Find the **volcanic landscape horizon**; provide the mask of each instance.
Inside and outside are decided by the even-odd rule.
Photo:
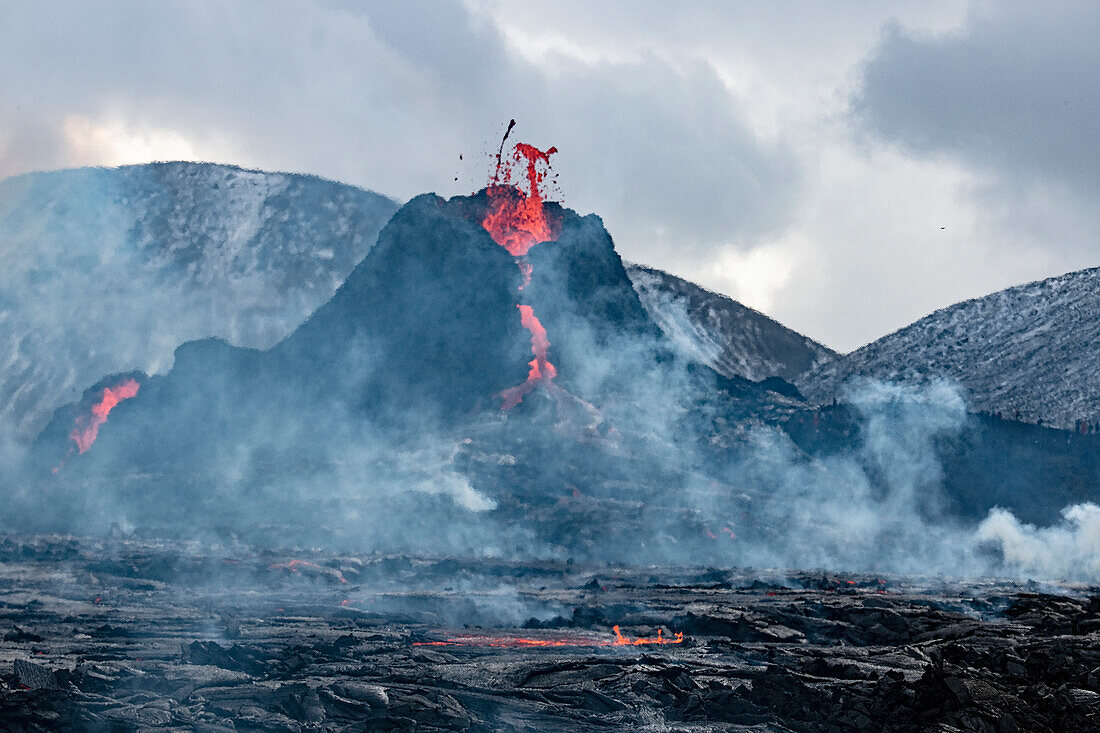
[[[1093,496],[1098,440],[972,414],[955,385],[854,382],[833,405],[811,405],[786,381],[730,379],[678,355],[642,306],[603,223],[550,200],[552,148],[507,143],[515,123],[508,125],[485,189],[466,197],[418,196],[400,209],[334,297],[273,349],[257,352],[212,339],[181,345],[170,373],[105,375],[77,404],[63,407],[16,465],[0,542],[1,661],[0,715],[12,729],[411,730],[589,730],[595,727],[662,730],[1094,730],[1100,722],[1100,566],[1088,540],[1100,523]]]

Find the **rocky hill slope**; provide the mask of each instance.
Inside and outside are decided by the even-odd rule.
[[[809,370],[822,366],[836,357],[836,352],[784,326],[771,318],[732,299],[660,270],[630,263],[627,272],[647,311],[669,339],[684,355],[729,377],[736,376],[758,381],[771,377],[792,381]]]
[[[860,376],[896,381],[919,381],[942,375],[964,386],[971,409],[1002,414],[1033,422],[1042,419],[1045,424],[1073,428],[1078,420],[1100,421],[1100,281],[1100,268],[1091,268],[1014,287],[944,308],[902,329],[877,340],[845,356],[818,366],[795,381],[810,400],[824,401],[835,395],[845,381]]]

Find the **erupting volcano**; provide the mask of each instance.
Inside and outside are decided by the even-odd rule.
[[[107,420],[108,415],[119,402],[134,397],[138,392],[140,385],[134,378],[128,378],[113,387],[107,387],[103,389],[101,400],[91,407],[90,414],[78,416],[75,421],[75,425],[69,436],[75,444],[78,454],[83,454],[88,450],[97,438],[99,429]]]
[[[557,239],[560,223],[548,215],[544,205],[545,198],[544,185],[550,170],[550,156],[558,151],[554,146],[544,151],[525,143],[517,143],[507,159],[502,156],[504,144],[515,124],[513,119],[507,129],[496,158],[496,167],[488,188],[489,208],[481,224],[495,241],[515,257],[523,278],[520,290],[530,283],[533,266],[524,259],[531,247],[539,243]],[[503,392],[502,409],[507,410],[517,405],[537,384],[548,384],[558,373],[546,355],[550,344],[547,334],[530,305],[519,304],[521,323],[531,334],[531,348],[534,355],[526,381]],[[522,179],[513,181],[518,167],[526,173],[527,191],[521,184]]]

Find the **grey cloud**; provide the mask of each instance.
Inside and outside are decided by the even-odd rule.
[[[4,115],[0,111],[0,180],[19,173],[31,170],[59,167],[65,164],[65,147],[63,139],[56,127],[50,124],[41,124],[25,118],[12,119],[5,124]]]
[[[895,27],[888,31],[881,46],[864,68],[863,88],[854,105],[869,129],[923,153],[944,152],[999,173],[1006,181],[1036,179],[1062,183],[1094,195],[1100,192],[1100,137],[1095,134],[1100,117],[1100,44],[1100,5],[1076,3],[1022,3],[992,6],[991,13],[973,16],[967,34],[944,37],[915,37]]]
[[[503,121],[513,116],[520,121],[519,136],[546,147],[554,144],[561,152],[555,161],[569,205],[602,214],[613,235],[645,254],[704,250],[717,244],[740,244],[786,223],[799,189],[798,170],[793,155],[781,145],[763,143],[750,132],[737,106],[711,66],[701,61],[674,64],[650,54],[634,62],[589,64],[558,57],[550,70],[535,66],[508,49],[496,28],[457,5],[418,3],[397,9],[382,2],[364,6],[372,28],[389,49],[407,61],[449,106],[446,122],[463,128],[467,141],[493,135]],[[428,17],[431,23],[413,22]]]
[[[515,116],[522,140],[558,147],[564,194],[572,206],[602,214],[614,235],[638,257],[742,242],[785,223],[798,190],[798,166],[785,147],[759,142],[712,68],[701,62],[677,64],[656,56],[628,63],[535,65],[507,45],[490,17],[456,3],[286,3],[88,5],[80,3],[18,4],[2,11],[11,22],[0,28],[0,60],[10,77],[7,91],[25,107],[0,111],[0,133],[27,128],[56,130],[67,115],[119,116],[128,121],[178,130],[197,138],[219,138],[240,157],[224,161],[265,168],[309,172],[365,186],[402,199],[431,189],[449,196],[482,186],[486,176],[485,154],[495,149],[501,124]],[[45,156],[28,147],[16,160],[10,152],[3,173],[68,165],[64,150]],[[466,160],[453,183],[459,152]]]
[[[791,153],[780,145],[768,145],[756,139],[740,118],[739,111],[712,68],[701,62],[675,67],[651,57],[637,63],[578,67],[554,82],[550,115],[555,129],[564,131],[560,172],[576,196],[605,217],[614,236],[628,243],[632,252],[646,254],[699,253],[717,245],[740,245],[786,224],[800,189],[800,170]]]

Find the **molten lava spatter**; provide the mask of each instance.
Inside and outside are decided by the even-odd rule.
[[[662,629],[658,629],[658,633],[656,637],[639,637],[632,640],[622,634],[618,625],[614,625],[613,630],[617,638],[613,645],[619,646],[628,645],[638,646],[639,645],[650,645],[679,644],[683,642],[685,635],[681,632],[677,632],[672,639],[662,637]]]
[[[540,242],[551,241],[557,237],[557,223],[547,216],[544,206],[543,184],[549,171],[549,156],[557,152],[553,146],[544,152],[523,142],[514,147],[511,157],[502,163],[498,159],[498,167],[488,188],[489,207],[482,224],[496,242],[517,257],[526,255],[532,246]],[[525,170],[528,190],[524,191],[520,184],[512,181],[521,159],[526,161]]]
[[[507,635],[495,636],[471,634],[465,634],[439,641],[413,642],[413,646],[461,646],[507,648],[536,648],[586,646],[602,647],[609,646],[631,646],[681,644],[684,640],[684,633],[678,632],[671,638],[665,638],[660,628],[656,637],[640,637],[632,639],[622,634],[618,625],[612,627],[616,637],[613,640],[584,634],[556,635],[546,638],[536,638]]]
[[[536,243],[555,240],[561,223],[546,214],[543,188],[550,167],[550,156],[558,151],[553,146],[544,152],[526,143],[516,143],[509,159],[502,158],[503,144],[514,126],[514,119],[509,125],[497,156],[496,169],[487,191],[490,204],[482,224],[494,241],[515,257],[523,278],[519,290],[523,290],[531,281],[532,265],[523,258]],[[546,332],[530,305],[520,304],[521,324],[531,333],[533,359],[526,382],[503,391],[501,409],[508,410],[518,404],[539,383],[549,383],[558,373],[547,357],[549,342]],[[521,161],[525,161],[527,191],[512,178]]]
[[[104,388],[101,400],[92,406],[89,416],[78,416],[75,421],[75,425],[70,434],[70,439],[75,443],[78,454],[83,454],[88,450],[97,438],[99,429],[107,420],[108,415],[119,402],[134,397],[138,392],[140,384],[134,378],[128,378],[116,386]]]

